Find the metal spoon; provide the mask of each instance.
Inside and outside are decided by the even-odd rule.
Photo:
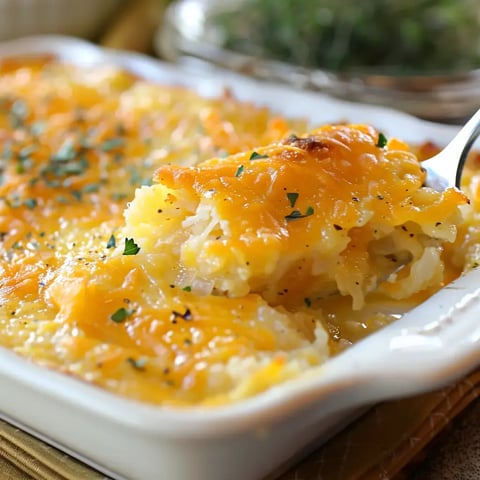
[[[469,152],[475,141],[480,134],[480,110],[478,110],[442,151],[436,155],[420,164],[426,171],[425,185],[439,191],[443,191],[450,187],[460,188],[462,173]],[[399,271],[412,260],[409,253],[404,252],[404,256],[397,256],[398,261],[392,271],[378,279],[377,286],[392,274]]]
[[[425,185],[439,191],[443,191],[450,187],[455,187],[460,188],[461,179],[464,165],[469,152],[474,142],[480,134],[480,110],[478,110],[453,139],[440,153],[422,163],[422,167],[426,169],[427,174],[426,178]]]

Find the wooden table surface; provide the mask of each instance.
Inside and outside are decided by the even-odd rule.
[[[480,480],[480,399],[477,399],[446,428],[426,449],[420,462],[407,468],[402,476],[407,480]]]

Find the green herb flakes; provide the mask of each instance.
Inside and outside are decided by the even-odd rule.
[[[288,192],[286,195],[291,207],[294,208],[297,200],[299,196],[299,194],[295,192]]]
[[[117,247],[116,246],[116,240],[114,235],[112,234],[109,239],[106,247],[108,249]]]
[[[86,158],[82,158],[79,160],[74,162],[70,162],[65,165],[62,170],[62,174],[63,173],[67,175],[79,175],[85,172],[87,169],[89,165],[88,161]]]
[[[305,213],[305,216],[309,216],[313,215],[314,211],[313,207],[312,206],[308,206]]]
[[[34,145],[30,145],[21,149],[18,155],[19,159],[22,160],[26,159],[33,153],[37,150],[37,147]]]
[[[140,186],[142,182],[142,178],[140,173],[136,167],[132,165],[132,166],[129,167],[130,173],[130,177],[129,181],[130,185],[135,186]]]
[[[42,121],[36,121],[31,124],[30,129],[31,134],[35,136],[39,136],[40,135],[45,131],[46,127],[46,122]]]
[[[137,360],[131,357],[127,357],[127,362],[135,369],[140,371],[144,370],[147,363],[147,359],[143,357],[142,357],[138,359]]]
[[[119,192],[115,192],[111,194],[111,199],[114,201],[120,201],[125,199],[128,198],[128,194],[127,193]]]
[[[100,147],[102,151],[107,152],[111,151],[124,146],[126,141],[122,138],[116,137],[110,139],[103,142]]]
[[[24,204],[27,208],[31,210],[35,208],[37,206],[37,202],[36,199],[32,198],[26,198],[28,199],[24,200]]]
[[[58,195],[56,198],[57,202],[61,204],[66,205],[70,203],[68,198],[63,195]]]
[[[78,190],[72,190],[71,193],[74,198],[78,201],[81,201],[82,199],[82,192]]]
[[[90,183],[92,184],[88,184],[83,187],[83,192],[86,193],[93,193],[98,192],[100,187],[99,184],[95,183]]]
[[[129,239],[130,238],[125,238],[125,245],[124,250],[122,254],[125,255],[135,255],[140,251],[140,247],[136,244],[133,238]]]
[[[378,138],[378,140],[376,146],[380,148],[384,148],[387,145],[388,141],[386,137],[383,133],[380,132]]]
[[[235,174],[235,177],[241,177],[239,176],[243,173],[244,169],[244,166],[242,165],[240,165],[237,170]]]
[[[3,159],[8,160],[10,160],[11,159],[13,155],[12,146],[12,142],[10,141],[6,141],[4,144],[2,154]]]
[[[123,323],[128,317],[132,315],[133,312],[130,310],[128,310],[123,307],[121,307],[110,316],[110,319],[116,323]]]
[[[191,286],[186,286],[181,289],[186,292],[191,292],[192,288],[191,290]]]
[[[10,109],[10,121],[13,128],[19,128],[24,126],[24,123],[29,113],[28,108],[26,104],[23,100],[19,99],[14,101]]]
[[[63,143],[58,150],[52,157],[52,161],[61,163],[64,162],[68,162],[74,159],[76,155],[76,151],[74,145],[73,139],[67,139]]]
[[[257,153],[259,152],[254,151],[253,152],[250,156],[249,160],[264,159],[270,157],[267,155]]]
[[[298,210],[294,210],[289,214],[284,217],[287,221],[290,221],[307,217],[313,215],[314,211],[313,207],[309,206],[306,210],[304,214],[303,214]]]

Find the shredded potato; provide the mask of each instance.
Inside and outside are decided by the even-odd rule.
[[[173,281],[191,285],[208,282],[215,294],[237,297],[255,292],[272,303],[297,307],[307,298],[322,298],[337,291],[353,296],[353,309],[364,307],[364,296],[398,268],[403,273],[394,276],[385,290],[397,298],[404,298],[442,281],[443,269],[440,254],[442,243],[455,240],[460,205],[467,199],[453,188],[442,194],[422,187],[424,174],[415,156],[405,149],[380,148],[376,145],[379,134],[371,126],[325,126],[305,138],[292,137],[283,142],[223,159],[208,160],[195,167],[161,166],[154,177],[160,184],[138,190],[134,201],[126,212],[126,235],[135,237],[146,253],[158,255],[158,274]]]

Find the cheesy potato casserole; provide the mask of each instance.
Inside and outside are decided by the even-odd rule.
[[[308,133],[305,121],[282,118],[263,108],[237,101],[228,91],[219,99],[207,99],[183,88],[149,83],[118,68],[81,68],[46,57],[4,60],[0,67],[0,344],[40,364],[51,367],[130,398],[161,405],[215,405],[251,396],[319,365],[353,341],[397,318],[402,309],[419,302],[466,269],[475,267],[479,256],[475,157],[466,173],[467,190],[475,208],[468,207],[467,196],[453,188],[441,193],[423,187],[424,173],[418,160],[434,152],[432,144],[413,150],[400,140],[388,139],[374,127],[362,125],[326,125]]]

